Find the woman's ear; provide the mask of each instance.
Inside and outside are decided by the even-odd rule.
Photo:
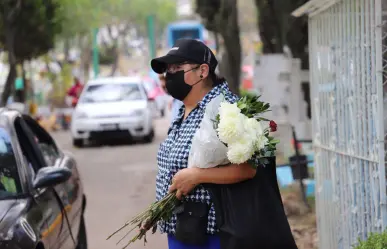
[[[200,78],[208,78],[209,74],[209,66],[206,64],[202,64],[200,67]]]

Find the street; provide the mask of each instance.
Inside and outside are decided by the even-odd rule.
[[[62,149],[72,152],[76,158],[82,178],[87,196],[86,220],[89,249],[107,249],[122,248],[126,243],[135,233],[129,236],[116,247],[116,243],[125,232],[119,234],[107,241],[106,238],[126,221],[144,209],[155,200],[155,178],[157,171],[156,156],[159,145],[167,133],[169,118],[164,119],[156,119],[155,123],[156,133],[156,137],[153,143],[149,144],[130,144],[106,146],[94,146],[80,149],[72,147],[71,136],[69,132],[62,131],[53,133],[53,136]],[[147,240],[146,249],[166,249],[167,245],[166,236],[158,233],[152,235],[150,231]],[[138,241],[128,248],[135,249],[145,248],[142,241]]]

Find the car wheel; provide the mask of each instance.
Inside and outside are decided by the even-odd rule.
[[[86,228],[83,215],[82,216],[80,226],[78,237],[78,243],[76,249],[86,249],[88,248],[87,243],[87,239]]]
[[[84,140],[82,139],[73,139],[73,146],[75,147],[79,147],[80,148],[84,146]]]
[[[147,143],[151,143],[153,141],[155,133],[154,134],[154,129],[152,128],[151,132],[146,136],[144,137],[144,141]]]

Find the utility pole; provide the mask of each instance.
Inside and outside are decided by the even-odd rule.
[[[147,17],[147,24],[148,34],[150,49],[150,57],[151,59],[156,57],[156,45],[155,38],[154,21],[154,14],[153,16],[152,14]]]
[[[99,73],[99,51],[97,42],[98,28],[94,28],[93,31],[93,64],[94,76],[95,78],[98,77]]]

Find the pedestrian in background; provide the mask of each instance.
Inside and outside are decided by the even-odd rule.
[[[81,82],[78,77],[74,77],[74,83],[72,87],[68,90],[67,95],[69,97],[71,97],[71,106],[74,107],[75,107],[77,103],[83,88],[83,84]]]

